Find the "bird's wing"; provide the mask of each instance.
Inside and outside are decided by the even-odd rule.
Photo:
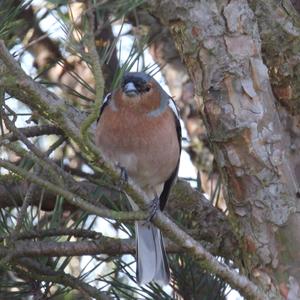
[[[100,109],[99,115],[97,121],[98,122],[101,116],[101,115],[103,112],[106,106],[108,105],[111,98],[111,93],[108,93],[104,99]]]
[[[170,176],[164,184],[163,190],[160,196],[160,209],[163,210],[165,206],[172,186],[177,176],[177,175],[179,167],[180,156],[177,163],[177,164],[174,170]],[[179,117],[179,113],[176,105],[173,99],[169,97],[169,101],[168,105],[172,110],[174,114],[174,120],[176,127],[177,136],[180,149],[180,154],[181,152],[181,127]]]

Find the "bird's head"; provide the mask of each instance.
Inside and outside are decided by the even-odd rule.
[[[152,77],[144,73],[140,72],[134,72],[130,73],[126,73],[122,81],[121,87],[122,91],[127,97],[131,98],[135,98],[151,92],[153,92],[154,91],[150,91],[154,88],[154,83]]]
[[[155,79],[148,75],[142,72],[131,72],[124,75],[120,88],[116,90],[112,97],[116,100],[116,105],[120,107],[123,106],[130,106],[138,108],[146,112],[150,112],[158,108],[161,104],[162,93],[162,89]]]

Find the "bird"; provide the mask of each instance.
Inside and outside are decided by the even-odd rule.
[[[120,167],[146,194],[149,205],[154,208],[153,215],[157,209],[164,210],[172,185],[176,182],[179,166],[181,149],[181,130],[179,113],[176,105],[172,97],[168,95],[153,77],[143,72],[129,72],[124,74],[119,86],[105,97],[100,110],[95,136],[95,142],[100,151],[103,158]],[[139,285],[155,282],[161,285],[167,285],[170,280],[170,272],[162,235],[159,229],[150,221],[135,221],[136,241],[136,277]],[[137,205],[131,200],[131,205],[134,211],[138,209]]]

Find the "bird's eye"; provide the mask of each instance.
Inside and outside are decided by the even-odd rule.
[[[148,85],[146,85],[145,91],[148,92],[150,91],[151,87]]]

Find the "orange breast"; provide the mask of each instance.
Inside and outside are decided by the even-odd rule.
[[[166,181],[169,177],[176,167],[180,153],[173,112],[168,107],[163,113],[157,117],[151,117],[146,114],[142,114],[138,113],[129,107],[124,107],[115,112],[108,106],[102,114],[96,130],[96,143],[102,152],[104,157],[114,163],[119,163],[126,168],[128,175],[134,179],[141,187],[153,187]]]

